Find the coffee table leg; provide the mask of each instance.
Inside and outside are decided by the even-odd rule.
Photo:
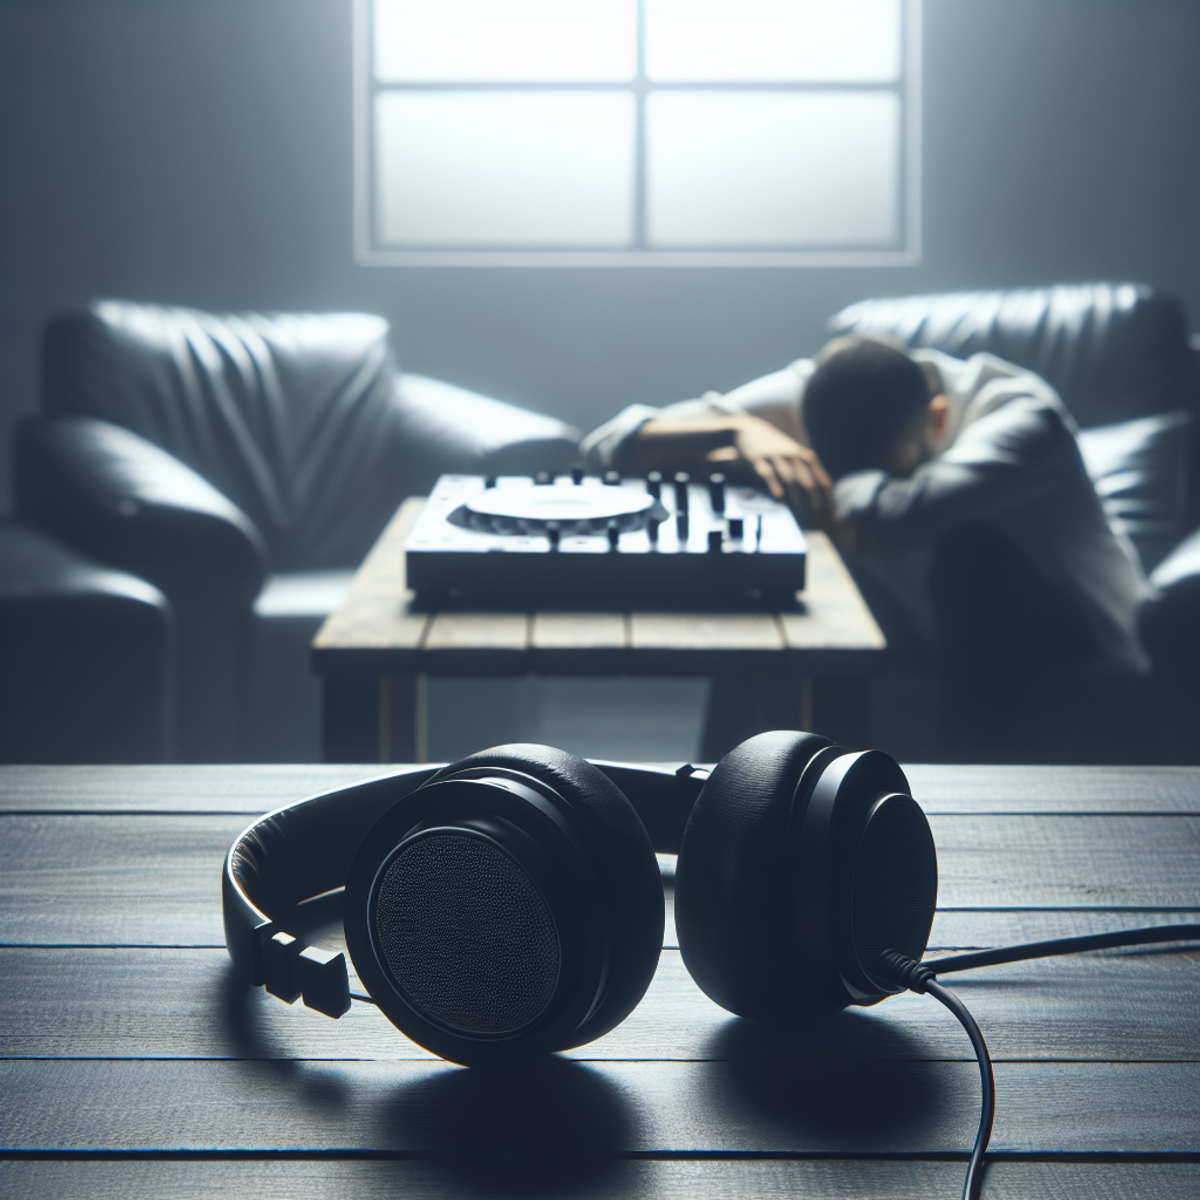
[[[323,760],[327,762],[425,762],[427,756],[426,677],[422,674],[386,677],[362,676],[328,676],[324,677],[322,727]]]
[[[424,674],[382,677],[378,681],[377,753],[379,762],[411,762],[422,763],[427,761],[427,727],[426,678]]]

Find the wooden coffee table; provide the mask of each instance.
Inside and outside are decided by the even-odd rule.
[[[324,686],[323,753],[328,762],[426,761],[425,677],[432,675],[708,676],[749,681],[754,724],[762,728],[816,728],[850,746],[869,742],[869,677],[882,671],[886,641],[837,553],[824,533],[808,532],[807,587],[796,610],[778,613],[554,612],[499,612],[417,611],[405,581],[404,541],[424,501],[413,499],[402,505],[358,570],[346,599],[325,622],[312,645],[312,663]]]
[[[479,1200],[536,1196],[542,1200],[834,1200],[957,1200],[979,1109],[979,1071],[958,1024],[929,998],[906,993],[872,1008],[774,1030],[730,1016],[699,991],[684,967],[671,919],[655,982],[631,1017],[600,1040],[552,1058],[542,1073],[498,1079],[433,1059],[364,1003],[337,1021],[237,982],[224,946],[218,872],[230,843],[258,814],[307,795],[360,781],[370,768],[299,764],[286,766],[0,766],[0,1195],[15,1200],[284,1196],[298,1200]],[[1194,1200],[1200,1189],[1200,971],[1194,946],[1187,954],[1142,948],[1012,964],[949,977],[981,1025],[995,1063],[997,1114],[982,1200]],[[934,766],[905,768],[937,841],[940,883],[931,954],[1195,919],[1200,911],[1200,767]],[[668,913],[674,900],[674,873],[663,860]],[[320,944],[339,950],[340,922]]]

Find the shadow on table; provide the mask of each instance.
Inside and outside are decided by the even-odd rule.
[[[304,1060],[296,1058],[294,1048],[286,1045],[273,1036],[264,1013],[261,990],[247,985],[229,963],[221,979],[217,996],[219,1019],[230,1048],[237,1058],[255,1062],[298,1090],[305,1100],[319,1108],[342,1110],[346,1107],[350,1090],[344,1080],[328,1073],[315,1074]]]
[[[619,1155],[636,1141],[632,1111],[619,1090],[597,1072],[574,1061],[552,1056],[501,1069],[456,1069],[444,1063],[428,1063],[437,1071],[417,1080],[388,1087],[386,1091],[354,1094],[347,1081],[334,1072],[316,1070],[270,1032],[258,989],[247,987],[229,966],[218,992],[219,1013],[231,1052],[275,1076],[296,1098],[340,1123],[348,1113],[369,1111],[376,1144],[410,1147],[471,1191],[529,1195],[567,1192],[584,1195],[607,1182],[610,1172],[619,1168]]]
[[[942,1121],[944,1078],[937,1077],[935,1064],[928,1061],[929,1048],[908,1032],[873,1014],[851,1010],[833,1014],[808,1015],[786,1029],[734,1018],[719,1029],[704,1047],[704,1056],[720,1063],[722,1102],[744,1122],[749,1113],[757,1123],[791,1131],[807,1147],[829,1146],[844,1151],[883,1151],[918,1143]]]
[[[598,1073],[579,1063],[551,1056],[526,1064],[498,1069],[477,1068],[446,1071],[398,1090],[380,1120],[406,1125],[439,1165],[468,1185],[507,1194],[585,1193],[601,1183],[617,1166],[618,1155],[635,1141],[633,1113],[618,1090]]]

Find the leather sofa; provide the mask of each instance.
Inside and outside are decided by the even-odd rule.
[[[224,314],[100,299],[84,310],[51,319],[45,331],[43,408],[16,431],[16,508],[19,517],[91,557],[149,582],[168,599],[177,635],[175,746],[180,761],[299,761],[319,758],[319,692],[308,666],[308,643],[347,588],[353,571],[404,497],[423,493],[443,471],[520,472],[567,469],[575,459],[578,433],[560,421],[397,368],[388,344],[387,321],[367,314]]]
[[[830,334],[885,333],[911,347],[930,347],[963,358],[984,350],[1037,372],[1055,387],[1080,427],[1079,446],[1112,525],[1130,537],[1151,583],[1138,623],[1154,665],[1149,691],[1150,719],[1137,744],[1109,747],[1123,761],[1200,762],[1200,491],[1200,347],[1189,336],[1186,314],[1178,300],[1143,285],[1097,283],[1021,290],[954,293],[868,300],[846,307],[829,321]]]
[[[0,763],[127,763],[171,761],[173,733],[172,710],[173,624],[170,604],[159,590],[142,579],[86,559],[41,533],[12,522],[0,523]]]

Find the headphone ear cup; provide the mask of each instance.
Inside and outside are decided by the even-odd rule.
[[[596,900],[610,937],[609,978],[601,1001],[576,1032],[569,1045],[580,1045],[601,1036],[626,1018],[645,993],[655,973],[663,943],[665,908],[662,878],[648,833],[627,797],[598,768],[574,754],[548,746],[532,744],[508,744],[470,755],[434,777],[481,767],[496,767],[525,772],[551,787],[570,804],[578,818],[598,885]]]
[[[493,748],[453,763],[388,809],[365,835],[347,877],[342,911],[346,940],[357,974],[384,1015],[417,1043],[452,1061],[478,1065],[571,1048],[603,1035],[627,1016],[648,988],[661,952],[665,908],[661,876],[650,838],[628,799],[601,771],[574,755],[550,747],[518,744]]]
[[[682,959],[696,983],[714,1002],[741,1016],[771,1021],[791,1017],[814,1000],[811,973],[800,960],[796,928],[795,900],[790,883],[789,816],[801,776],[817,755],[833,745],[829,739],[811,733],[777,731],[760,734],[736,746],[719,762],[694,805],[682,839],[675,882],[675,919]]]

